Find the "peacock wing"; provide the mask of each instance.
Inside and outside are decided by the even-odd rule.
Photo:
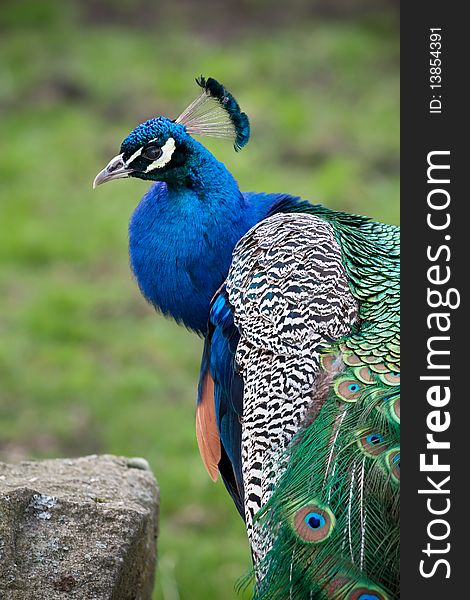
[[[313,406],[283,458],[287,465],[269,501],[256,517],[257,526],[264,536],[274,541],[262,562],[257,565],[258,582],[255,598],[268,600],[284,599],[391,600],[399,597],[399,492],[400,470],[399,430],[400,422],[399,327],[399,272],[398,229],[390,226],[357,220],[352,216],[326,213],[326,219],[332,226],[342,251],[342,259],[353,295],[359,302],[359,326],[341,339],[326,346],[321,357],[322,374],[329,382],[326,398],[319,410]]]

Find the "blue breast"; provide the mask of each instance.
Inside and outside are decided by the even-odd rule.
[[[198,190],[185,188],[171,189],[164,183],[156,183],[151,187],[134,212],[129,225],[130,263],[142,294],[156,309],[182,323],[187,327],[202,334],[206,332],[211,299],[226,278],[232,258],[232,252],[237,242],[252,226],[266,215],[272,200],[268,195],[255,200],[253,195],[242,195],[231,175],[225,171],[222,183],[213,187],[206,185],[203,194]],[[218,182],[222,178],[219,172]]]

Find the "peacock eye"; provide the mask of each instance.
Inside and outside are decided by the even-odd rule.
[[[162,148],[156,145],[149,145],[142,151],[142,155],[143,157],[153,161],[157,159],[162,155]]]

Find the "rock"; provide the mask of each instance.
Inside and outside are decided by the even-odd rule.
[[[157,485],[145,459],[129,459],[104,455],[72,459],[25,462],[16,465],[0,464],[0,600],[150,600],[152,593],[155,564],[159,498]]]

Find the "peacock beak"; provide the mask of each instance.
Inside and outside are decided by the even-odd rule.
[[[104,169],[98,173],[93,182],[93,190],[99,185],[111,180],[115,179],[124,178],[128,177],[133,171],[132,169],[128,168],[122,157],[122,153],[112,159]]]

